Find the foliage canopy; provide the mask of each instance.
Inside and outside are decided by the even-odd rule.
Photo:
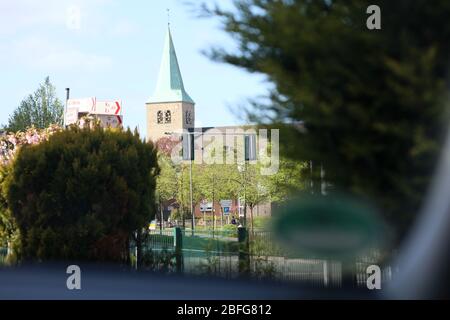
[[[57,97],[55,88],[51,83],[48,76],[45,80],[34,93],[29,95],[26,99],[23,100],[10,117],[8,123],[7,130],[12,132],[23,131],[29,128],[34,127],[41,129],[47,128],[51,125],[58,125],[62,126],[63,122],[64,107],[60,100]]]
[[[279,1],[273,0],[235,0],[233,8],[229,9],[205,5],[202,12],[220,19],[223,27],[236,41],[238,50],[229,52],[221,48],[214,48],[208,53],[213,59],[231,64],[251,72],[265,75],[272,88],[265,101],[254,100],[248,111],[250,120],[270,124],[283,129],[280,134],[283,152],[291,158],[323,164],[327,180],[337,188],[372,200],[378,205],[392,226],[402,235],[413,220],[430,180],[442,141],[443,131],[448,121],[447,77],[449,69],[450,43],[450,27],[446,18],[450,15],[450,2],[445,0],[434,1],[432,5],[426,0],[376,1],[382,12],[382,30],[369,31],[366,26],[366,11],[371,2],[366,0],[333,1],[325,0],[312,1],[306,0]],[[304,130],[297,130],[299,123],[303,123]]]
[[[145,227],[154,215],[156,177],[159,172],[154,145],[141,141],[138,134],[130,131],[106,130],[99,127],[83,128],[74,127],[54,134],[48,140],[36,145],[25,145],[21,149],[8,176],[6,197],[7,203],[21,234],[20,251],[24,259],[38,260],[61,259],[120,261],[128,258],[128,242],[133,232]]]

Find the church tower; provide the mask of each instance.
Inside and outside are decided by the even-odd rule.
[[[195,103],[185,90],[177,58],[170,30],[168,27],[165,41],[156,89],[153,95],[151,96],[146,104],[147,116],[147,139],[155,142],[163,137],[167,137],[167,133],[177,132],[180,133],[184,129],[189,129],[194,128],[195,122],[195,111],[194,107]]]

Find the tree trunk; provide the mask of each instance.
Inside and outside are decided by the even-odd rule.
[[[250,220],[251,232],[252,236],[254,235],[253,220],[253,212],[254,206],[252,205],[250,205]]]
[[[136,268],[139,269],[140,269],[142,262],[142,232],[140,229],[137,233],[136,240],[136,249],[137,247],[136,254]]]
[[[130,266],[131,261],[130,258],[130,236],[128,236],[126,241],[125,244],[125,260],[126,266]]]

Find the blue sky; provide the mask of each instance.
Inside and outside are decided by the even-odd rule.
[[[131,0],[15,0],[0,2],[0,93],[2,102],[0,110],[0,124],[6,124],[9,116],[27,94],[32,93],[48,74],[62,100],[65,96],[65,87],[71,87],[71,98],[96,97],[100,99],[121,99],[123,103],[124,122],[126,126],[138,127],[145,136],[145,102],[155,89],[167,24],[167,8],[170,9],[171,30],[186,90],[196,102],[196,126],[213,126],[241,124],[242,120],[236,117],[229,107],[236,108],[250,98],[264,93],[267,86],[260,75],[252,75],[231,66],[211,61],[200,52],[216,43],[232,50],[234,43],[219,27],[218,21],[213,19],[199,19],[182,0]],[[229,4],[229,0],[223,0],[218,3]],[[73,18],[79,11],[80,19]]]

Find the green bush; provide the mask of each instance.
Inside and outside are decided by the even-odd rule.
[[[7,190],[7,185],[8,177],[11,173],[12,169],[12,164],[2,164],[0,167],[0,252],[3,248],[7,253],[10,248],[9,254],[6,258],[6,253],[4,258],[9,262],[15,261],[19,248],[20,234],[14,219],[8,206],[6,198]]]
[[[237,229],[237,225],[228,224],[227,226],[227,224],[223,226],[220,231],[221,231],[223,235],[233,237],[237,237],[238,235]]]
[[[176,253],[165,248],[160,251],[150,249],[144,252],[141,265],[141,270],[151,271],[156,272],[163,273],[165,274],[175,272],[176,268]]]
[[[23,259],[38,260],[68,259],[79,260],[114,261],[126,260],[128,255],[128,243],[132,233],[145,227],[155,214],[154,197],[156,177],[159,171],[154,146],[141,140],[138,134],[120,130],[105,130],[98,127],[92,128],[73,128],[54,134],[49,140],[38,145],[23,147],[14,162],[12,173],[8,175],[6,198],[11,212],[20,231],[20,251]]]
[[[262,216],[258,217],[254,217],[253,220],[253,227],[256,228],[264,229],[268,227],[271,221],[270,219],[271,219],[270,217]]]

